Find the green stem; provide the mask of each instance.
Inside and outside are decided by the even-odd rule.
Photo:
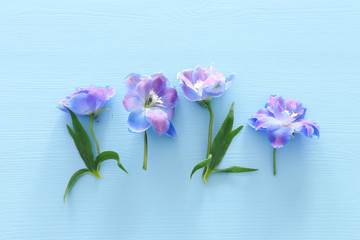
[[[101,176],[98,170],[96,171],[91,171],[90,173],[96,177],[97,179],[101,179]]]
[[[147,135],[146,131],[144,131],[144,159],[143,166],[143,170],[146,170],[147,168],[147,156],[148,152]]]
[[[210,102],[208,102],[208,108],[210,115],[209,128],[208,137],[208,141],[207,156],[205,157],[208,157],[210,153],[211,149],[212,139],[212,135],[213,119],[213,113]]]
[[[274,176],[276,176],[276,148],[274,148],[273,155],[273,164]]]
[[[203,174],[203,179],[206,185],[207,183],[208,185],[207,179],[212,172],[213,174],[213,171],[208,169],[207,167],[207,169],[204,175]]]
[[[209,100],[204,100],[203,102],[206,107],[209,111],[210,117],[209,123],[208,140],[208,144],[206,157],[207,159],[209,155],[211,150],[212,138],[213,118],[214,119],[213,111],[211,107],[211,99]],[[205,175],[208,169],[207,165],[204,169],[202,176],[205,177]],[[206,183],[207,183],[205,179],[204,177],[205,184]]]
[[[98,156],[100,153],[100,149],[99,144],[95,136],[93,129],[93,121],[95,117],[95,115],[94,114],[90,115],[90,130],[93,138],[96,144]]]

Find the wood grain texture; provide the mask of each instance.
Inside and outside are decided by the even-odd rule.
[[[285,239],[360,239],[360,160],[359,135],[360,67],[360,2],[355,0],[323,0],[283,1],[279,0],[211,1],[110,1],[84,0],[80,1],[2,0],[0,5],[0,81],[2,88],[0,99],[2,116],[0,120],[0,184],[2,195],[0,199],[0,239],[157,239]],[[246,124],[247,119],[263,105],[271,93],[300,100],[308,108],[307,117],[317,122],[321,129],[321,139],[309,139],[299,136],[285,148],[278,151],[278,176],[272,177],[271,147],[265,135],[246,127],[234,140],[221,166],[237,165],[261,169],[256,173],[233,174],[212,174],[206,186],[197,172],[189,181],[191,168],[205,157],[206,149],[208,113],[197,105],[186,100],[181,94],[174,121],[179,137],[174,140],[150,132],[148,172],[142,171],[142,135],[128,133],[126,124],[127,114],[121,103],[125,92],[123,80],[128,73],[135,72],[147,74],[163,70],[173,85],[177,85],[176,72],[199,65],[207,66],[214,61],[218,70],[224,74],[237,73],[236,81],[223,97],[212,101],[215,114],[214,131],[218,130],[232,102],[235,101],[235,125]],[[109,85],[115,88],[118,94],[107,105],[114,110],[114,118],[108,113],[102,113],[100,122],[95,124],[95,131],[102,150],[117,150],[130,176],[117,169],[116,162],[105,162],[101,169],[102,179],[98,181],[90,175],[81,177],[69,194],[65,205],[62,201],[63,192],[71,175],[84,166],[64,125],[70,122],[70,117],[55,108],[58,102],[76,87],[86,87],[91,84]],[[86,127],[89,119],[80,118]]]

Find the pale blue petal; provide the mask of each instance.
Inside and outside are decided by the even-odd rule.
[[[225,89],[228,89],[235,78],[235,74],[234,73],[230,75],[226,78],[225,83]]]
[[[198,92],[195,91],[191,88],[186,85],[187,84],[182,83],[181,85],[184,95],[188,100],[193,101],[197,101],[201,100],[200,96],[199,96]]]
[[[268,131],[268,137],[271,143],[274,148],[280,148],[282,147],[289,142],[292,137],[292,135],[294,131],[294,129],[290,127],[281,127],[275,130]]]
[[[146,111],[146,117],[148,122],[153,126],[155,131],[159,134],[163,134],[167,132],[170,125],[168,120],[167,113],[162,109],[158,107],[153,107],[151,108],[147,108]]]
[[[218,81],[218,82],[210,86],[203,88],[202,97],[202,99],[204,99],[216,97],[220,97],[224,93],[225,89],[225,83],[221,81]]]
[[[123,100],[123,104],[125,108],[128,112],[132,112],[139,111],[143,110],[144,108],[145,101],[139,97],[136,91],[131,91],[125,96]]]
[[[176,138],[177,136],[177,134],[174,127],[172,123],[170,121],[170,125],[168,131],[166,133],[167,135],[173,138]]]
[[[145,111],[140,111],[136,112],[131,112],[129,115],[128,119],[128,123],[129,129],[133,132],[141,132],[145,131],[152,126],[151,125],[148,121],[147,122]]]

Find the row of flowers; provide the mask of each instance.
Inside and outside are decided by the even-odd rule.
[[[235,73],[225,77],[222,73],[216,72],[213,63],[209,69],[200,67],[184,70],[177,75],[184,95],[188,100],[198,103],[209,111],[210,116],[207,152],[204,160],[194,167],[190,177],[199,169],[203,169],[202,177],[206,184],[210,174],[217,172],[247,172],[256,171],[256,169],[234,166],[223,169],[217,169],[233,139],[241,130],[243,125],[233,129],[234,115],[234,102],[229,112],[215,138],[212,137],[212,131],[214,115],[211,105],[211,99],[222,96],[226,89],[228,89],[235,78]],[[178,99],[178,95],[176,89],[170,85],[168,79],[161,73],[156,73],[150,76],[132,73],[125,78],[127,92],[123,100],[124,107],[129,113],[128,122],[129,132],[143,133],[144,139],[144,155],[143,170],[147,169],[147,130],[151,128],[160,135],[166,135],[173,138],[177,137],[175,128],[171,121],[174,117],[175,109]],[[97,87],[93,85],[86,89],[78,89],[59,104],[58,108],[71,114],[73,128],[66,126],[86,166],[75,173],[71,178],[64,194],[64,202],[68,192],[79,177],[84,174],[89,173],[99,178],[101,177],[99,172],[101,163],[106,160],[116,160],[118,165],[123,171],[127,172],[120,162],[120,157],[116,152],[110,151],[101,152],[100,147],[93,130],[93,122],[98,119],[98,115],[109,108],[104,108],[106,102],[115,95],[115,89],[108,87]],[[269,139],[274,149],[273,155],[274,175],[276,175],[276,166],[275,159],[276,149],[283,147],[294,138],[296,132],[307,137],[319,136],[319,127],[311,121],[304,119],[306,110],[299,101],[288,100],[275,96],[271,96],[264,107],[249,119],[249,125],[256,130],[266,131]],[[76,115],[88,115],[90,119],[90,131],[97,148],[97,156],[94,157],[90,139]]]

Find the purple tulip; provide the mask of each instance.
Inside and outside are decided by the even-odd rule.
[[[275,163],[275,155],[276,149],[280,148],[287,144],[294,136],[295,132],[310,138],[314,136],[319,137],[319,126],[309,120],[304,119],[306,110],[299,101],[286,100],[281,97],[271,96],[263,109],[260,109],[253,117],[249,119],[249,125],[256,130],[262,130],[267,132],[269,140],[274,148],[274,175],[276,174]]]
[[[162,73],[156,73],[150,76],[144,76],[137,74],[131,74],[127,76],[125,80],[128,91],[123,101],[123,104],[127,111],[130,112],[128,119],[128,125],[131,132],[144,132],[144,159],[143,170],[146,170],[147,166],[147,135],[146,130],[152,126],[155,131],[160,135],[166,134],[167,135],[174,138],[176,137],[176,132],[174,127],[170,121],[174,116],[175,107],[178,100],[177,90],[169,85],[168,80]]]
[[[101,109],[102,109],[105,104],[111,97],[115,95],[115,89],[108,87],[102,88],[104,87],[97,87],[92,85],[85,90],[81,88],[76,89],[76,92],[66,97],[66,99],[61,101],[58,106],[59,109],[65,112],[68,112],[65,106],[72,110],[76,115],[89,115],[94,114]]]
[[[93,85],[84,90],[80,88],[76,89],[76,92],[66,97],[66,99],[61,101],[58,106],[59,109],[70,114],[72,121],[72,129],[68,124],[67,127],[68,131],[71,136],[80,155],[86,166],[86,167],[75,172],[70,179],[63,197],[64,202],[67,195],[78,178],[83,175],[89,173],[99,179],[101,178],[100,171],[99,173],[101,163],[107,160],[116,160],[118,165],[123,171],[127,172],[120,162],[119,154],[113,151],[105,151],[101,152],[99,143],[96,138],[93,127],[94,119],[98,120],[98,115],[106,110],[111,110],[108,108],[103,108],[106,103],[111,97],[115,95],[115,89],[108,87],[97,87]],[[90,118],[90,131],[96,145],[97,152],[97,156],[94,158],[92,145],[91,141],[86,131],[76,115],[88,115]]]
[[[274,148],[280,148],[290,141],[292,137],[293,133],[299,133],[305,136],[310,137],[315,136],[319,137],[319,127],[314,123],[309,120],[305,120],[304,118],[306,110],[298,101],[286,100],[281,97],[271,96],[264,108],[259,110],[257,114],[256,114],[249,120],[249,124],[256,130],[262,130],[267,131],[269,139],[271,143]]]
[[[211,64],[210,69],[204,68],[198,66],[195,70],[189,69],[184,70],[178,73],[177,76],[183,91],[185,97],[191,101],[199,103],[203,107],[208,109],[210,117],[209,125],[208,138],[207,150],[206,159],[210,159],[211,151],[215,149],[212,148],[212,130],[213,126],[214,114],[211,105],[212,98],[220,97],[230,86],[235,77],[234,73],[225,78],[223,74],[216,72],[214,65],[215,64]],[[203,178],[205,183],[207,183],[207,178],[211,173],[212,169],[207,165],[200,168],[204,168],[203,173]],[[222,151],[223,147],[219,147],[218,151]],[[195,169],[199,166],[197,164],[194,169]],[[226,141],[223,138],[224,145]]]
[[[209,69],[198,66],[195,70],[188,69],[178,73],[177,77],[180,81],[181,86],[185,97],[191,101],[201,101],[206,99],[210,99],[216,97],[220,97],[224,92],[228,88],[235,77],[235,74],[231,74],[226,79],[222,73],[217,73],[215,69],[214,64],[212,64]]]
[[[176,104],[178,100],[178,97],[176,89],[170,86],[166,77],[161,73],[156,73],[150,76],[143,76],[136,74],[131,74],[125,79],[128,91],[123,101],[123,105],[130,114],[128,120],[129,130],[133,132],[144,132],[152,126],[157,133],[161,135],[165,134],[171,137],[176,137],[175,129],[171,122],[169,121],[173,119]]]
[[[69,111],[63,106],[65,106],[75,113],[77,115],[90,115],[90,130],[96,144],[98,154],[100,154],[100,149],[99,144],[95,136],[93,129],[93,121],[94,119],[98,120],[98,114],[108,109],[103,108],[105,104],[109,99],[115,95],[115,89],[108,87],[97,87],[91,84],[87,89],[77,88],[76,92],[66,97],[66,99],[61,101],[58,106],[59,109],[65,112]]]

